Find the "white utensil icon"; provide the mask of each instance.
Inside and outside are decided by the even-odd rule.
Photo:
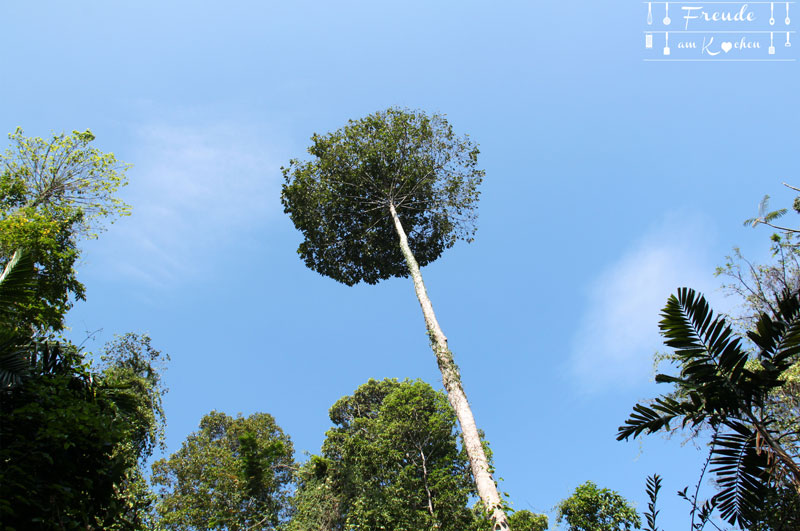
[[[669,3],[665,1],[665,16],[663,20],[663,24],[667,26],[671,24],[671,20],[669,16]]]
[[[646,41],[645,46],[647,49],[651,49],[653,44],[653,40],[652,35],[651,33],[647,33],[646,36]]]
[[[670,50],[668,40],[668,32],[665,32],[665,46],[663,50],[663,55],[668,56],[670,55]],[[788,38],[788,34],[787,32],[787,36]]]
[[[775,21],[774,16],[774,3],[772,3],[770,4],[771,8],[771,16],[769,22],[770,26],[774,25]]]
[[[774,35],[773,32],[770,32],[770,45],[768,50],[768,54],[770,55],[774,55],[775,53],[775,49],[773,39]]]
[[[653,21],[652,12],[652,3],[648,1],[648,8],[647,23],[648,25],[652,25]]]
[[[786,32],[786,40],[785,47],[791,47],[790,38],[790,32]]]
[[[785,24],[788,25],[790,24],[789,9],[789,2],[786,2],[786,13]]]

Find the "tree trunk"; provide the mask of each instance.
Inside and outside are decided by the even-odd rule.
[[[478,494],[487,511],[491,513],[493,530],[509,530],[508,524],[495,483],[489,471],[488,463],[473,415],[463,388],[458,368],[447,345],[447,339],[438,323],[432,305],[425,288],[419,266],[409,246],[407,236],[403,228],[394,205],[390,203],[389,208],[409,271],[414,283],[416,294],[421,306],[432,348],[437,360],[449,401],[455,412],[462,430],[464,445],[468,455]]]
[[[439,529],[440,527],[436,517],[433,505],[432,493],[431,493],[428,482],[428,474],[427,470],[426,457],[421,447],[422,446],[416,446],[420,454],[423,473],[423,481],[425,488],[427,499],[427,505],[428,511],[431,516],[432,525],[432,529]]]
[[[768,430],[760,420],[750,411],[745,413],[755,427],[757,434],[756,442],[757,450],[760,454],[760,447],[758,438],[763,439],[772,454],[772,459],[778,459],[785,469],[789,471],[792,477],[792,484],[796,492],[800,495],[800,468],[790,455],[786,452],[778,442],[773,439]]]

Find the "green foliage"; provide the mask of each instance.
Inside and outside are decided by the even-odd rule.
[[[21,322],[42,329],[61,330],[63,317],[71,306],[71,298],[84,299],[86,289],[77,279],[73,267],[80,254],[77,243],[81,237],[95,237],[102,228],[102,220],[129,213],[129,208],[114,195],[118,189],[126,184],[125,172],[128,168],[116,160],[113,154],[104,154],[89,145],[95,138],[89,131],[57,135],[48,140],[24,137],[21,129],[9,136],[13,147],[0,156],[0,263],[7,262],[16,249],[24,248],[32,254],[37,265],[37,294],[21,317]]]
[[[759,205],[758,215],[756,217],[745,220],[743,225],[748,226],[755,227],[759,224],[770,224],[785,215],[789,211],[785,208],[779,209],[772,211],[769,210],[769,201],[770,197],[769,195],[765,195]]]
[[[477,168],[478,148],[466,137],[458,138],[442,115],[391,108],[353,122],[333,133],[312,136],[311,161],[291,160],[288,168],[283,168],[285,180],[282,192],[282,202],[286,212],[305,237],[297,251],[310,269],[351,286],[362,281],[372,284],[386,278],[407,276],[407,270],[390,214],[389,205],[394,205],[408,235],[410,247],[420,266],[433,262],[460,238],[470,241],[475,233],[475,209],[484,172]]]
[[[35,289],[34,265],[31,253],[21,249],[15,252],[0,275],[0,322],[9,327],[17,321],[17,316],[21,308],[32,296]]]
[[[775,489],[770,489],[763,501],[762,510],[756,514],[748,529],[752,531],[791,531],[800,529],[800,497],[792,487],[783,486]]]
[[[774,314],[778,311],[775,304],[783,292],[796,292],[800,287],[800,250],[796,235],[789,233],[783,235],[773,234],[771,238],[773,262],[766,264],[752,263],[745,259],[737,248],[734,255],[727,257],[725,265],[717,269],[717,273],[731,280],[723,286],[726,292],[740,298],[743,304],[731,318],[740,334],[745,335],[749,331],[754,331],[762,313]],[[774,429],[787,449],[800,449],[800,356],[792,358],[793,364],[782,373],[782,385],[773,388],[764,398],[764,403],[759,405],[762,415],[774,418]],[[755,345],[748,343],[751,355],[746,367],[753,372],[761,371],[761,365],[755,355]],[[800,457],[795,451],[795,458]]]
[[[104,373],[94,373],[74,346],[61,342],[39,340],[32,343],[28,352],[29,376],[22,384],[0,392],[0,408],[3,418],[0,428],[0,517],[5,529],[34,530],[90,529],[127,530],[147,529],[145,523],[150,501],[138,466],[149,455],[147,433],[153,432],[154,413],[146,409],[153,403],[148,386],[131,375],[125,375],[115,363],[109,363]]]
[[[19,249],[12,257],[0,276],[0,390],[9,388],[22,382],[29,372],[29,358],[32,339],[30,330],[21,329],[17,328],[20,312],[30,300],[36,288],[34,279],[33,260],[30,254]]]
[[[660,511],[656,510],[656,507],[658,495],[661,488],[661,478],[657,473],[652,476],[647,478],[646,487],[646,492],[649,498],[648,509],[644,514],[647,527],[644,531],[659,531],[656,525],[657,517]]]
[[[663,319],[659,325],[666,344],[672,348],[680,370],[678,377],[658,374],[656,382],[673,384],[679,392],[657,398],[652,403],[636,405],[630,418],[619,428],[618,439],[669,429],[672,422],[679,422],[683,426],[710,426],[714,433],[710,460],[719,490],[711,502],[730,523],[746,527],[758,518],[770,488],[787,483],[797,486],[799,477],[796,460],[776,432],[776,418],[763,415],[760,409],[773,391],[784,384],[784,375],[792,366],[800,353],[800,294],[787,292],[774,303],[776,314],[763,313],[748,337],[757,350],[758,371],[748,367],[748,352],[724,318],[714,316],[704,298],[688,288],[681,288],[676,296],[670,297],[662,313]]]
[[[327,432],[321,456],[314,456],[302,467],[296,499],[296,512],[289,528],[293,530],[364,530],[385,529],[413,531],[422,529],[463,530],[472,528],[476,518],[466,504],[473,492],[469,468],[465,453],[458,448],[455,416],[444,395],[421,381],[371,380],[357,389],[353,395],[341,399],[330,409],[330,417],[336,426]]]
[[[168,389],[164,386],[162,376],[170,359],[169,355],[153,347],[151,339],[147,334],[127,333],[121,336],[117,336],[105,346],[100,357],[100,367],[103,376],[101,382],[105,392],[110,395],[128,416],[128,425],[131,432],[128,438],[134,446],[133,450],[142,460],[150,457],[157,446],[163,447],[164,430],[166,423],[162,400]]]
[[[71,298],[83,298],[84,288],[76,279],[73,265],[79,254],[77,244],[80,237],[94,237],[103,219],[127,212],[127,207],[112,195],[124,181],[124,168],[110,155],[88,147],[94,137],[88,132],[54,136],[50,141],[26,138],[19,129],[10,137],[15,147],[0,157],[0,263],[7,264],[0,280],[0,422],[0,518],[4,529],[31,530],[99,529],[110,530],[142,530],[151,528],[148,518],[152,501],[141,467],[163,434],[162,386],[157,361],[164,358],[145,336],[125,335],[106,347],[101,370],[94,370],[74,345],[53,338],[50,331],[60,329]]]
[[[727,256],[724,265],[716,269],[715,275],[724,277],[728,280],[722,287],[726,294],[740,299],[740,306],[728,317],[741,336],[752,328],[763,312],[776,313],[775,302],[785,291],[793,291],[800,288],[800,250],[796,235],[791,233],[783,235],[775,234],[771,236],[771,247],[773,262],[765,264],[752,263],[744,257],[739,248],[734,248],[732,256]]]
[[[176,453],[153,464],[152,483],[159,488],[157,509],[160,528],[168,530],[268,530],[277,528],[288,516],[289,491],[294,467],[292,443],[269,414],[257,413],[245,418],[240,416],[235,419],[219,412],[213,411],[201,419],[199,431],[191,434]]]
[[[566,521],[568,531],[611,531],[639,529],[641,524],[640,518],[636,512],[624,498],[616,492],[606,489],[599,489],[595,483],[588,481],[576,489],[572,496],[559,503],[557,507],[557,522]]]
[[[103,514],[110,506],[113,478],[121,476],[126,465],[122,460],[113,456],[113,445],[122,439],[122,433],[114,427],[111,404],[94,396],[88,367],[82,365],[74,348],[62,355],[54,370],[44,370],[25,384],[0,394],[3,421],[0,426],[0,519],[9,529],[69,529],[92,523],[92,515]]]
[[[760,206],[758,217],[747,221],[752,226],[764,224],[780,231],[771,235],[773,261],[765,264],[752,263],[743,256],[739,249],[735,249],[732,257],[728,256],[724,266],[717,269],[717,274],[726,277],[731,281],[723,287],[727,293],[738,296],[742,301],[742,306],[730,317],[742,334],[754,330],[762,313],[775,314],[779,312],[774,303],[786,292],[796,292],[800,287],[800,247],[797,240],[798,229],[777,225],[775,221],[787,214],[786,208],[769,212],[768,199],[766,195]],[[773,429],[776,438],[795,462],[800,461],[800,356],[794,356],[793,365],[782,373],[783,384],[772,389],[757,407],[760,416],[774,419]],[[784,482],[772,482],[766,486],[767,492],[762,504],[760,514],[755,515],[751,529],[761,531],[769,529],[792,529],[800,527],[800,495],[795,487],[786,487]],[[760,363],[753,354],[746,367],[755,372],[760,371]],[[796,196],[793,205],[794,213],[800,213],[800,196]],[[796,187],[785,185],[791,190],[800,191]]]
[[[509,527],[514,531],[544,531],[549,528],[547,515],[533,513],[527,510],[514,511],[508,518]],[[484,527],[481,529],[488,529],[488,527]]]
[[[161,379],[170,356],[152,346],[151,338],[145,334],[128,333],[117,337],[106,344],[100,357],[100,375],[98,379],[98,387],[117,407],[118,417],[124,427],[123,440],[116,446],[116,454],[125,456],[129,465],[122,480],[115,484],[114,499],[119,511],[104,528],[109,530],[150,529],[155,499],[148,486],[145,471],[146,460],[151,457],[156,447],[164,448],[164,433],[166,421],[161,398],[168,392]]]
[[[101,220],[110,216],[127,214],[130,208],[114,195],[119,188],[127,184],[125,172],[129,167],[117,161],[113,154],[105,154],[89,145],[96,137],[88,130],[83,132],[73,131],[72,135],[58,134],[47,140],[25,137],[21,128],[8,136],[14,146],[2,157],[4,185],[0,190],[7,192],[4,207],[17,206],[44,207],[56,211],[78,211],[82,213],[81,230],[93,236],[93,231],[102,230]]]

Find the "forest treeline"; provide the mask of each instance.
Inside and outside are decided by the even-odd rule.
[[[26,137],[20,129],[10,135],[11,147],[0,159],[0,439],[0,527],[9,530],[424,530],[544,530],[550,525],[545,515],[513,508],[509,495],[497,491],[491,448],[474,423],[456,365],[423,284],[419,267],[436,259],[458,239],[472,239],[482,171],[477,168],[478,148],[468,137],[457,137],[443,116],[392,108],[351,123],[337,132],[312,137],[311,161],[293,160],[284,172],[283,206],[305,238],[298,251],[307,266],[348,285],[402,275],[413,279],[445,390],[440,392],[421,380],[370,380],[331,406],[331,424],[319,453],[298,460],[291,439],[267,412],[233,417],[218,411],[209,412],[176,452],[148,464],[164,451],[164,372],[170,360],[146,334],[123,333],[92,354],[62,337],[68,310],[86,295],[75,269],[82,239],[99,237],[105,225],[131,211],[117,196],[129,166],[92,147],[91,131],[56,135],[48,139]],[[680,494],[688,503],[687,521],[692,530],[730,527],[755,531],[800,530],[800,398],[800,254],[794,229],[776,224],[789,210],[768,211],[767,202],[751,224],[773,226],[773,262],[753,265],[737,252],[718,271],[743,304],[737,315],[716,315],[701,294],[685,287],[666,300],[659,325],[668,350],[666,371],[656,377],[669,391],[637,405],[618,430],[620,440],[679,429],[708,447],[707,464]],[[659,530],[660,475],[641,480],[651,503],[640,514],[620,494],[587,481],[556,507],[557,520],[568,530]]]

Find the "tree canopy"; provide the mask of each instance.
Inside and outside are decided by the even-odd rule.
[[[123,530],[145,529],[151,501],[141,467],[152,451],[163,428],[163,419],[160,415],[160,398],[163,393],[152,363],[162,355],[150,347],[149,356],[143,358],[140,340],[128,337],[128,349],[124,356],[116,355],[119,343],[111,343],[106,349],[110,354],[102,372],[95,371],[76,347],[68,343],[42,340],[34,341],[28,348],[26,361],[30,366],[26,379],[19,385],[0,391],[0,412],[4,421],[0,425],[0,518],[6,530],[32,530],[94,529]],[[128,369],[133,361],[145,371],[135,372]]]
[[[195,529],[200,530],[252,531],[274,529],[288,517],[288,502],[294,467],[292,442],[268,413],[258,413],[245,417],[233,418],[221,412],[213,411],[202,418],[199,431],[191,434],[176,453],[153,464],[153,484],[159,489],[157,508],[160,527],[169,530]]]
[[[160,374],[165,356],[151,345],[149,337],[128,334],[106,345],[100,367],[93,367],[81,349],[53,334],[62,328],[64,316],[75,298],[83,298],[84,290],[74,271],[80,237],[94,237],[106,220],[127,213],[127,206],[113,195],[125,182],[125,166],[88,145],[95,137],[89,132],[53,136],[49,141],[24,137],[20,129],[10,136],[14,146],[0,157],[0,263],[6,264],[0,280],[0,422],[0,519],[5,529],[79,529],[136,530],[148,528],[151,498],[142,466],[162,439],[165,422],[160,400],[164,392]]]
[[[393,204],[402,219],[408,235],[409,245],[420,267],[432,262],[460,238],[471,240],[475,231],[476,205],[484,172],[477,168],[478,147],[467,137],[457,137],[443,115],[391,108],[353,121],[341,129],[324,135],[313,134],[308,152],[313,157],[311,161],[291,160],[289,166],[282,169],[285,179],[282,194],[283,207],[305,238],[297,250],[309,268],[350,286],[363,281],[372,284],[386,278],[408,276],[408,270],[398,242],[388,205]]]
[[[559,503],[557,507],[558,515],[556,520],[566,522],[568,531],[629,531],[633,529],[639,529],[641,524],[640,518],[634,508],[618,493],[604,488],[598,488],[595,483],[588,481],[576,489],[572,496]]]
[[[86,289],[77,278],[74,265],[80,254],[77,244],[82,237],[95,237],[103,227],[104,222],[129,213],[129,207],[114,195],[127,181],[125,173],[128,167],[118,161],[113,154],[101,152],[89,145],[96,137],[89,131],[55,135],[48,140],[25,137],[21,128],[9,136],[13,146],[0,156],[0,263],[8,262],[16,249],[23,248],[32,255],[37,265],[36,295],[20,318],[29,326],[59,330],[63,328],[63,317],[72,305],[71,299],[84,299]]]
[[[299,531],[330,529],[391,529],[399,531],[434,529],[459,531],[473,528],[476,516],[467,505],[474,491],[467,458],[458,445],[455,416],[444,395],[421,381],[371,380],[357,389],[353,395],[340,399],[329,411],[334,427],[328,431],[320,456],[313,456],[302,469],[296,501],[297,511],[289,529]]]

